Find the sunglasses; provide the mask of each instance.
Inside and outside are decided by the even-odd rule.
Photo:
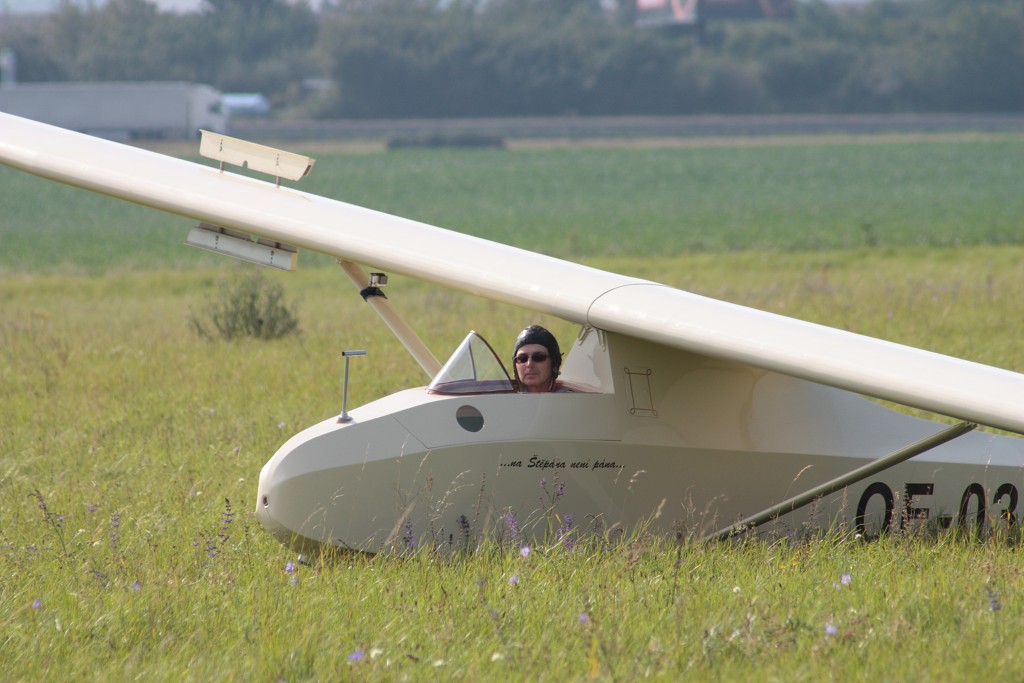
[[[542,352],[536,352],[532,354],[523,353],[514,357],[515,362],[518,364],[524,364],[531,360],[535,363],[541,363],[547,361],[549,358],[549,354]]]

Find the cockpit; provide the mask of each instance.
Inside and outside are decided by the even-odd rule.
[[[514,375],[510,374],[491,345],[477,332],[471,330],[426,388],[429,393],[448,395],[519,393],[520,389]],[[565,353],[556,384],[549,393],[614,393],[614,386],[610,370],[606,335],[590,327],[583,327],[569,351]]]
[[[471,331],[462,342],[427,387],[429,392],[450,395],[497,393],[515,393],[516,389],[515,384],[497,355],[487,341],[475,331]]]

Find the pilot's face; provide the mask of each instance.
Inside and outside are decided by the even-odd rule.
[[[526,344],[519,348],[515,356],[516,371],[520,381],[526,391],[532,393],[549,391],[551,387],[552,373],[552,361],[546,348],[539,344]]]

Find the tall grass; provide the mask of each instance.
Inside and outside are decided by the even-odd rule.
[[[0,278],[0,454],[0,559],[6,571],[0,598],[0,655],[9,680],[128,678],[155,680],[428,680],[565,680],[838,678],[860,680],[943,680],[952,672],[994,671],[1013,677],[1024,671],[1011,645],[1024,637],[1020,545],[997,540],[897,536],[866,544],[841,535],[705,545],[637,534],[614,542],[580,537],[571,551],[555,535],[529,549],[492,540],[469,554],[422,545],[407,557],[354,557],[329,566],[306,567],[259,528],[251,514],[258,468],[289,435],[341,409],[341,349],[368,348],[351,379],[352,405],[424,380],[338,271],[315,268],[268,276],[300,301],[302,336],[274,341],[203,341],[193,334],[187,312],[218,286],[219,269],[120,271],[104,275],[25,274]],[[737,301],[883,336],[1024,368],[1019,328],[1005,323],[1024,314],[1024,252],[1018,247],[684,256],[670,259],[600,259],[599,266],[651,276]],[[442,357],[471,324],[499,346],[533,316],[512,308],[401,280],[389,284],[391,298]],[[557,321],[540,319],[566,338],[572,331]]]
[[[5,261],[0,283],[0,657],[8,680],[631,680],[643,678],[670,680],[961,680],[1024,675],[1015,647],[1024,637],[1021,546],[1013,535],[987,539],[899,534],[868,544],[841,534],[706,544],[633,532],[628,538],[550,537],[524,544],[492,539],[470,552],[421,544],[403,557],[350,557],[327,566],[304,566],[260,529],[251,515],[260,465],[291,433],[341,410],[341,350],[366,347],[370,354],[352,365],[351,406],[424,381],[424,377],[335,267],[266,276],[298,301],[302,335],[276,340],[203,341],[191,329],[188,312],[210,298],[227,266],[207,267],[202,255],[179,245],[180,220],[156,218],[133,246],[117,241],[127,216],[103,200],[54,219],[85,196],[28,179],[18,192],[46,191],[37,212],[4,224],[4,236],[23,247],[24,265]],[[822,251],[772,249],[649,255],[646,247],[621,247],[595,227],[593,246],[573,255],[600,267],[651,278],[720,298],[1024,371],[1024,248],[1017,246],[870,246]],[[508,194],[472,184],[485,164],[508,164],[506,156],[488,153],[335,158],[349,175],[333,192],[374,206],[425,183],[424,203],[390,208],[450,213],[457,227],[492,225],[502,201],[532,187],[551,212],[574,204],[560,170],[520,188]],[[473,327],[501,348],[524,323],[540,321],[566,340],[574,331],[565,323],[418,283],[392,279],[388,295],[441,358]],[[598,158],[575,151],[573,165],[539,152],[530,167],[584,168],[590,184],[601,187]],[[980,224],[999,224],[1005,205],[998,192],[976,207]],[[565,234],[515,233],[517,244],[559,244]],[[578,203],[572,211],[536,219],[548,228],[594,208]],[[436,168],[471,167],[446,190]],[[26,239],[27,216],[46,216],[40,240]],[[396,178],[394,187],[359,185],[359,163],[370,178]],[[480,217],[473,220],[465,207],[444,205],[465,192]],[[371,168],[396,163],[417,172]],[[823,197],[826,207],[857,203]],[[944,180],[931,201],[943,202]],[[13,197],[3,184],[4,211]]]

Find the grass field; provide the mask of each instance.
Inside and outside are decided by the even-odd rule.
[[[491,541],[469,554],[422,546],[409,557],[360,557],[326,567],[304,567],[257,526],[251,512],[259,467],[290,434],[341,409],[341,348],[369,348],[353,376],[351,405],[424,381],[418,370],[343,277],[320,260],[294,274],[269,274],[297,303],[303,334],[278,341],[202,342],[187,323],[236,267],[180,245],[189,223],[120,205],[3,170],[0,175],[4,249],[0,263],[0,535],[4,578],[0,586],[0,657],[8,680],[637,680],[976,680],[1024,675],[1015,645],[1024,641],[1022,547],[1013,537],[974,539],[894,535],[869,544],[836,533],[797,542],[698,543],[636,534],[620,542],[535,543],[529,551]],[[308,181],[311,190],[532,247],[748,305],[1024,371],[1024,231],[1019,172],[1024,166],[1022,142],[844,145],[688,150],[587,150],[326,155]],[[472,326],[500,344],[534,315],[418,283],[396,280],[388,294],[440,357]],[[565,339],[573,333],[565,323],[541,318]],[[640,197],[633,212],[621,206],[624,197]]]

